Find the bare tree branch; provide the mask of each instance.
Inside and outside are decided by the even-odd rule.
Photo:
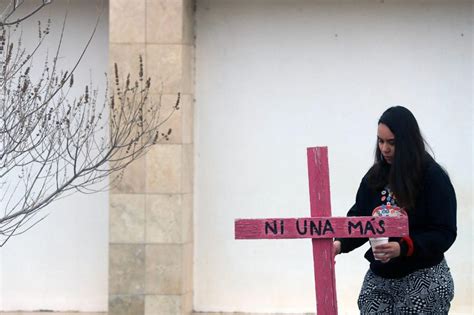
[[[5,22],[23,1],[13,1],[0,25],[0,228],[0,246],[4,245],[11,237],[25,232],[46,217],[41,210],[55,200],[76,192],[91,193],[104,188],[97,188],[97,184],[108,178],[110,174],[122,172],[131,162],[143,156],[148,149],[159,141],[169,139],[171,129],[163,131],[164,125],[179,107],[180,101],[179,94],[169,116],[160,117],[161,97],[153,101],[150,97],[151,79],[144,76],[142,56],[139,56],[136,80],[128,73],[123,81],[118,67],[115,63],[113,78],[105,76],[104,80],[112,82],[105,91],[99,91],[91,82],[81,88],[82,92],[73,97],[71,91],[76,88],[74,74],[97,29],[98,19],[88,40],[76,61],[70,69],[61,69],[58,62],[67,18],[66,14],[54,55],[46,58],[42,64],[32,61],[50,33],[50,21],[44,29],[39,22],[37,44],[29,51],[23,48],[21,31],[17,26],[19,19],[14,25]],[[43,1],[42,8],[51,1]]]
[[[7,1],[5,0],[2,6],[5,6],[1,12],[0,17],[0,26],[9,26],[13,25],[18,24],[34,15],[37,12],[53,1],[51,0],[38,0],[37,6],[35,8],[19,17],[18,17],[12,21],[9,21],[9,18],[24,4],[24,0],[11,0]]]

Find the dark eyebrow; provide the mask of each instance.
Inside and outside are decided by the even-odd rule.
[[[391,138],[386,140],[383,139],[378,136],[377,135],[377,140],[380,140],[390,142],[395,142],[395,138]]]

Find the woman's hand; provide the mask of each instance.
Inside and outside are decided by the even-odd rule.
[[[341,253],[341,242],[337,240],[333,242],[333,257]]]
[[[400,244],[397,242],[387,242],[389,243],[379,245],[377,246],[373,249],[373,253],[375,258],[383,263],[387,263],[391,259],[400,256]]]

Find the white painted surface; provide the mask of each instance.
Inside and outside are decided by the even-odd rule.
[[[12,238],[0,251],[1,273],[0,310],[62,310],[103,311],[107,310],[108,262],[108,193],[102,193],[91,195],[77,194],[53,203],[43,212],[49,215],[44,221],[23,235]],[[70,3],[63,48],[60,58],[61,63],[70,65],[79,55],[81,49],[88,39],[97,18],[100,1],[81,1],[75,0]],[[106,7],[97,33],[85,58],[75,76],[76,86],[83,90],[84,84],[88,84],[90,79],[104,91],[105,87],[105,78],[103,73],[107,71],[108,33],[108,11]],[[37,32],[37,19],[41,16],[46,17],[51,16],[54,24],[52,34],[57,39],[57,28],[63,21],[67,1],[57,0],[30,19],[30,27],[24,27],[24,44],[29,45]],[[37,57],[35,64],[42,64],[43,59]],[[50,55],[55,47],[50,46]]]
[[[309,205],[305,147],[328,145],[333,215],[342,217],[353,203],[360,180],[373,160],[377,119],[388,106],[399,104],[409,107],[415,115],[439,162],[447,168],[457,191],[459,237],[446,256],[455,278],[456,292],[452,312],[462,314],[472,314],[472,161],[473,123],[472,100],[472,1],[250,1],[199,0],[197,7],[196,81],[195,276],[194,309],[199,311],[286,312],[315,312],[311,244],[306,240],[254,241],[233,241],[233,223],[235,218],[309,216]],[[354,252],[337,257],[336,271],[340,314],[357,313],[356,299],[368,265],[362,256],[369,244]]]

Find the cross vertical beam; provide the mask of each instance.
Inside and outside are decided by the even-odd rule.
[[[333,237],[352,238],[387,237],[392,236],[396,237],[408,235],[408,216],[392,217],[381,217],[375,218],[370,216],[362,217],[331,217],[328,153],[327,147],[307,148],[307,154],[311,218],[277,218],[255,219],[235,219],[235,239],[287,239],[312,238],[317,315],[337,315],[337,303],[335,281],[335,266],[333,254]]]
[[[333,239],[312,239],[316,299],[317,307],[317,315],[337,315],[337,302],[335,278],[335,269],[333,255]],[[328,147],[312,147],[314,148],[307,148],[308,171],[311,217],[331,216],[330,190],[329,177],[328,154]]]

